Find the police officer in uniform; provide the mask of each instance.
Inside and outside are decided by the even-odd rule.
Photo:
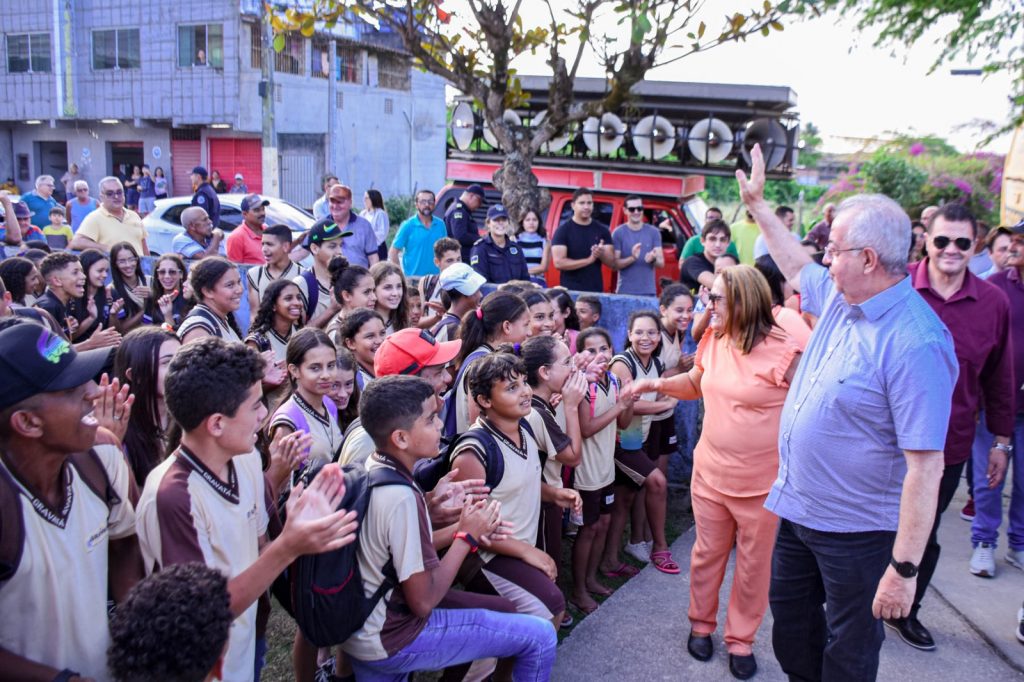
[[[218,228],[221,208],[219,199],[215,190],[208,180],[209,174],[203,166],[196,166],[191,173],[191,181],[197,188],[190,205],[202,207],[209,216],[214,228]]]
[[[502,204],[496,204],[488,210],[486,223],[489,233],[474,244],[469,261],[470,265],[490,283],[500,284],[513,280],[530,280],[526,259],[521,247],[509,239],[510,228],[509,215]]]
[[[459,241],[461,248],[461,255],[463,262],[469,262],[470,254],[473,246],[480,238],[479,230],[471,213],[480,207],[484,200],[484,192],[481,186],[477,184],[472,184],[463,191],[458,200],[453,203],[445,215],[445,222],[448,236]]]

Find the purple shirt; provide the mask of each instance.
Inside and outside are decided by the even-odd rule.
[[[819,250],[823,250],[827,244],[830,235],[831,225],[827,221],[823,220],[817,224],[807,233],[806,238],[815,243]]]
[[[945,300],[931,288],[928,272],[928,258],[910,265],[908,269],[914,287],[952,333],[960,373],[953,391],[949,426],[944,450],[946,466],[962,463],[970,457],[978,413],[983,400],[988,430],[996,435],[1011,436],[1014,428],[1014,387],[1012,371],[1012,350],[1009,338],[1010,318],[1009,300],[1002,291],[967,270],[961,289]],[[922,367],[922,373],[930,369]]]
[[[1004,292],[1007,296],[1010,303],[1010,334],[1014,355],[1014,384],[1017,388],[1016,397],[1016,410],[1018,414],[1024,413],[1024,285],[1019,270],[1011,267],[989,277],[986,281]]]

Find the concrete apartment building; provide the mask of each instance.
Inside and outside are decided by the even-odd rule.
[[[191,192],[188,173],[197,163],[218,171],[229,186],[236,171],[243,174],[250,191],[262,191],[262,53],[258,0],[191,0],[137,5],[109,0],[44,0],[38,4],[15,0],[0,0],[0,28],[4,45],[0,107],[0,180],[12,176],[23,192],[30,190],[35,176],[46,172],[58,178],[75,162],[91,185],[123,164],[161,166],[171,180],[171,195]],[[417,187],[440,188],[444,180],[445,142],[445,81],[416,69],[394,35],[381,33],[366,25],[340,25],[309,38],[289,35],[283,52],[273,54],[273,96],[278,144],[281,196],[305,208],[313,204],[322,172],[332,170],[360,196],[366,188],[377,188],[386,196],[410,193]]]

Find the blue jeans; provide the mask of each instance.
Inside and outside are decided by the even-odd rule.
[[[556,657],[557,635],[551,623],[535,616],[503,613],[481,609],[434,609],[424,628],[413,642],[389,658],[375,661],[351,660],[358,681],[402,681],[410,672],[425,670],[439,670],[450,666],[486,658],[515,658],[513,679],[517,681],[547,681]]]
[[[988,457],[994,438],[987,428],[983,411],[979,419],[972,451],[974,494],[976,515],[972,525],[971,542],[975,547],[980,543],[997,544],[1003,514],[1002,497],[1005,479],[995,488],[989,488],[987,478]],[[1007,478],[1012,477],[1012,484],[1007,534],[1009,547],[1014,550],[1024,550],[1024,469],[1024,414],[1017,414],[1011,443],[1015,446],[1010,458]]]
[[[775,656],[790,680],[875,681],[877,674],[880,648],[884,638],[882,621],[873,617],[871,607],[878,583],[889,562],[896,532],[881,531],[840,533],[818,531],[781,519],[772,560],[772,573],[769,598],[774,621],[772,637]]]

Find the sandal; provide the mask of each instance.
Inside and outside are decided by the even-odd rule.
[[[601,571],[602,575],[608,578],[631,578],[639,573],[639,569],[636,568],[625,563],[621,563],[618,567],[611,571]]]
[[[598,609],[598,605],[592,606],[594,607],[585,608],[577,604],[573,601],[569,600],[568,603],[569,606],[586,616],[591,614]]]
[[[673,559],[670,551],[666,550],[651,553],[651,564],[658,570],[667,574],[680,574],[680,567]]]

